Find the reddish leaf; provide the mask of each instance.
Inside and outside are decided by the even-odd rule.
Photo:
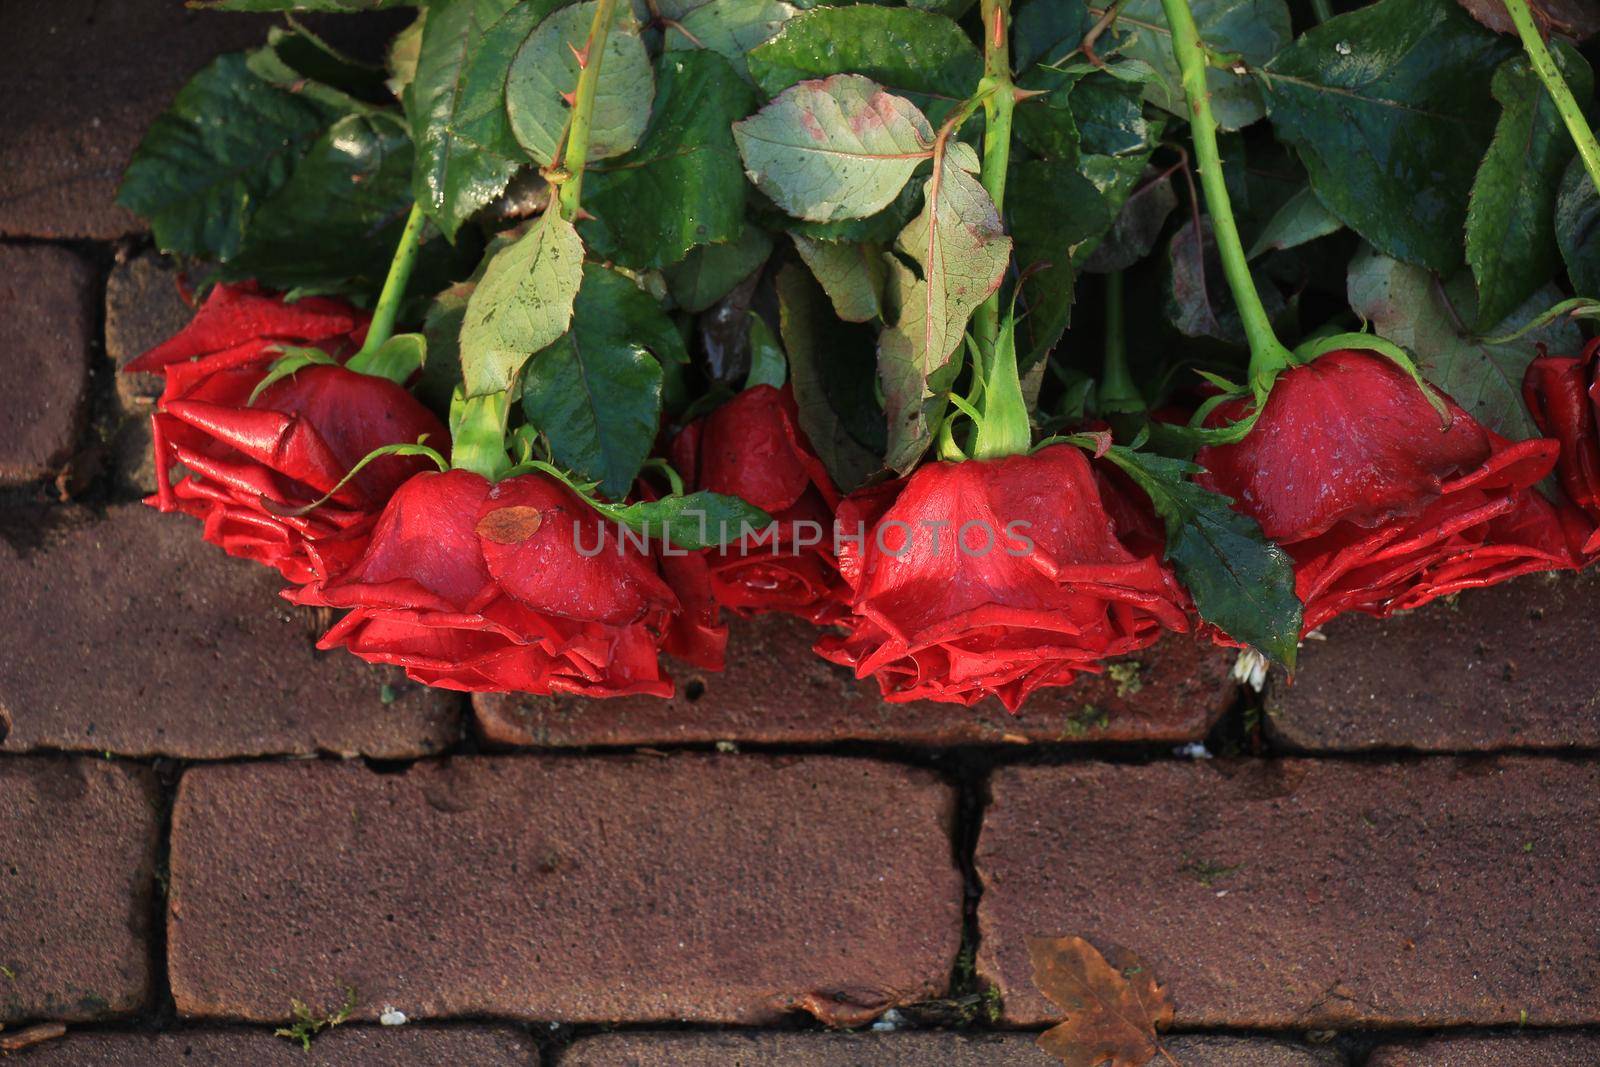
[[[1600,5],[1596,5],[1593,0],[1530,0],[1530,6],[1536,21],[1547,34],[1554,33],[1581,41],[1600,32]],[[1458,0],[1462,7],[1476,20],[1498,33],[1516,35],[1516,30],[1501,0]]]
[[[1136,957],[1122,950],[1111,950],[1109,960],[1087,941],[1077,937],[1029,939],[1028,947],[1037,988],[1068,1015],[1064,1022],[1040,1036],[1038,1046],[1070,1067],[1142,1067],[1160,1055],[1168,1065],[1176,1063],[1157,1038],[1156,1031],[1171,1025],[1174,1009],[1166,990]]]

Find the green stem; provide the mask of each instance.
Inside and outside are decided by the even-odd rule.
[[[559,207],[562,217],[574,221],[579,211],[583,173],[587,160],[593,108],[606,42],[614,17],[616,0],[598,0],[597,10],[584,49],[584,61],[575,91],[570,122],[560,164],[566,174],[560,186]]]
[[[425,216],[420,205],[414,203],[411,208],[378,300],[366,338],[360,351],[346,364],[353,370],[360,371],[364,362],[363,358],[377,351],[392,336],[396,319],[419,252]]]
[[[1319,24],[1327,21],[1334,16],[1330,0],[1311,0],[1311,8],[1314,17]]]
[[[1123,276],[1120,270],[1106,275],[1106,301],[1105,350],[1101,378],[1098,388],[1098,409],[1102,414],[1145,411],[1146,406],[1143,396],[1134,381],[1127,361],[1123,301]]]
[[[1219,256],[1242,321],[1251,352],[1249,372],[1252,385],[1260,392],[1277,372],[1292,363],[1291,353],[1276,337],[1250,272],[1227,191],[1217,138],[1217,124],[1210,105],[1206,83],[1207,63],[1188,0],[1161,0],[1172,35],[1173,49],[1190,109],[1191,131],[1196,152],[1197,166]]]
[[[1519,34],[1534,70],[1552,99],[1577,148],[1596,191],[1600,191],[1600,147],[1579,103],[1574,97],[1543,39],[1526,0],[1502,0]]]
[[[985,126],[981,172],[981,181],[1000,215],[1004,216],[1004,196],[1010,153],[1012,120],[1015,102],[1009,55],[1009,0],[982,0],[981,9],[985,47],[985,87],[989,90],[984,97]],[[1000,295],[997,290],[979,307],[974,320],[974,335],[984,356],[993,352],[1000,321]]]
[[[973,347],[977,353],[974,378],[978,412],[969,452],[974,459],[989,459],[1027,452],[1032,442],[1027,400],[1022,389],[1017,365],[1014,318],[1001,319],[999,291],[980,304],[973,321]],[[1002,217],[1009,156],[1015,92],[1011,74],[1008,42],[1010,29],[1010,0],[982,0],[981,9],[985,47],[985,74],[982,85],[986,120],[980,180]]]

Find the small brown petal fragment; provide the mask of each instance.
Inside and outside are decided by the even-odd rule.
[[[542,512],[538,508],[523,506],[511,506],[492,511],[479,520],[475,530],[481,538],[502,545],[513,545],[525,541],[537,532],[542,522]]]

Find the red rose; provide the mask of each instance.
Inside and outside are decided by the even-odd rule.
[[[1095,474],[1079,449],[1061,445],[999,460],[928,464],[910,476],[849,495],[838,510],[841,571],[851,591],[851,614],[841,622],[847,634],[822,638],[816,649],[824,658],[876,677],[887,701],[929,699],[970,704],[991,693],[1014,712],[1029,693],[1044,686],[1069,684],[1079,673],[1099,672],[1102,660],[1150,646],[1164,629],[1187,630],[1184,595],[1156,552],[1138,553],[1124,541],[1106,503],[1118,490]]]
[[[710,414],[691,423],[675,438],[671,450],[673,464],[684,476],[689,488],[737,496],[773,516],[772,527],[707,554],[711,587],[717,603],[745,616],[776,610],[823,623],[841,613],[844,591],[831,550],[831,528],[839,494],[801,431],[791,391],[762,384],[746,390]]]
[[[311,297],[291,305],[248,286],[217,286],[187,328],[129,365],[129,371],[160,371],[167,379],[153,424],[158,491],[152,502],[165,511],[179,510],[204,521],[203,537],[233,555],[265,562],[295,584],[330,576],[358,554],[382,504],[400,483],[427,466],[421,458],[384,457],[368,465],[327,503],[303,517],[282,517],[264,504],[267,500],[291,510],[314,502],[333,489],[364,456],[380,446],[428,437],[433,448],[448,449],[448,434],[440,422],[399,384],[332,365],[308,365],[249,400],[283,345],[319,347],[338,357],[353,353],[366,326],[365,315],[336,302]],[[172,466],[185,467],[187,475],[173,484]]]
[[[1304,633],[1347,610],[1382,616],[1463,589],[1495,584],[1520,574],[1571,565],[1553,508],[1530,487],[1550,472],[1558,445],[1538,438],[1513,444],[1489,431],[1451,401],[1448,430],[1418,385],[1390,360],[1371,352],[1340,350],[1280,374],[1252,431],[1238,444],[1202,448],[1195,461],[1207,470],[1196,481],[1234,499],[1236,508],[1258,520],[1265,535],[1282,546],[1296,563],[1296,592],[1304,603]],[[1212,417],[1212,425],[1244,417],[1247,407],[1243,400],[1223,405]]]
[[[648,555],[618,540],[612,527],[567,487],[541,474],[522,475],[494,484],[473,472],[453,470],[418,474],[399,488],[382,512],[365,551],[341,576],[284,594],[297,603],[351,610],[318,643],[324,649],[343,646],[367,661],[403,666],[410,678],[430,685],[466,691],[564,692],[589,696],[672,695],[672,683],[659,669],[658,652],[680,603]]]
[[[1600,427],[1600,380],[1596,376],[1596,365],[1600,355],[1600,337],[1587,343],[1580,358],[1543,356],[1531,362],[1522,384],[1525,401],[1541,431],[1559,441],[1560,453],[1556,469],[1562,489],[1573,506],[1563,510],[1563,518],[1569,522],[1575,549],[1586,561],[1600,555]]]

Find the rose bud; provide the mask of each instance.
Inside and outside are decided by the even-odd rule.
[[[671,445],[671,459],[690,491],[703,490],[739,497],[773,517],[772,526],[705,554],[715,602],[743,616],[775,611],[795,615],[820,623],[841,613],[844,591],[831,550],[831,528],[839,494],[801,431],[791,390],[759,385],[749,389],[681,431]]]
[[[319,648],[345,647],[367,661],[400,666],[415,681],[455,690],[575,694],[594,697],[639,694],[671,696],[673,683],[659,669],[658,650],[680,605],[649,555],[618,537],[613,527],[566,486],[541,474],[526,474],[492,484],[478,474],[458,469],[415,475],[396,491],[379,519],[364,553],[341,576],[285,593],[295,603],[351,610],[319,641]]]
[[[1576,554],[1587,563],[1600,555],[1600,379],[1595,372],[1600,355],[1600,337],[1589,341],[1579,358],[1544,356],[1531,361],[1523,380],[1524,401],[1542,432],[1558,441],[1560,450],[1556,469],[1557,477],[1570,506],[1562,509]]]
[[[1201,448],[1194,460],[1206,471],[1195,479],[1207,489],[1230,496],[1295,562],[1297,596],[1304,602],[1303,632],[1309,632],[1344,611],[1383,616],[1467,588],[1491,585],[1524,573],[1571,565],[1554,509],[1530,488],[1551,471],[1557,442],[1537,439],[1513,444],[1486,429],[1447,397],[1448,428],[1418,383],[1386,357],[1366,351],[1338,350],[1281,373],[1254,427],[1239,443]],[[1222,405],[1209,421],[1214,425],[1242,418],[1248,410],[1242,399]]]
[[[233,555],[265,562],[294,584],[330,576],[360,552],[366,534],[394,488],[427,465],[422,459],[388,456],[373,461],[341,486],[342,479],[370,452],[384,445],[413,442],[426,435],[432,448],[448,448],[448,434],[437,418],[400,386],[384,378],[355,373],[335,364],[311,364],[257,391],[283,346],[318,346],[336,358],[352,354],[365,330],[365,315],[334,301],[310,298],[289,305],[250,286],[217,286],[190,324],[174,338],[129,364],[129,371],[158,371],[166,375],[164,392],[152,421],[159,492],[149,500],[164,511],[178,510],[203,520],[203,537]],[[332,492],[333,498],[305,515],[292,514]],[[180,465],[188,473],[174,483],[173,468]]]
[[[824,637],[815,650],[825,658],[876,678],[888,702],[929,699],[970,705],[991,693],[1014,713],[1030,692],[1102,670],[1102,660],[1149,647],[1165,629],[1187,631],[1184,594],[1161,561],[1160,550],[1136,551],[1123,538],[1106,499],[1120,490],[1096,476],[1083,452],[1067,444],[996,460],[929,463],[909,476],[852,494],[840,505],[836,527],[842,574],[849,588],[851,613],[839,623],[848,632]],[[1116,510],[1135,505],[1117,499]]]

